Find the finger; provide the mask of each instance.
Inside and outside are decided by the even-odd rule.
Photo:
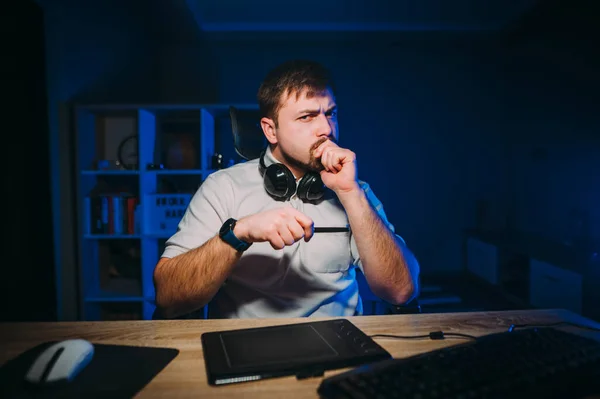
[[[294,238],[291,232],[290,233],[289,225],[292,224],[288,221],[287,221],[279,228],[278,229],[278,233],[286,245],[290,245],[294,244],[296,240]]]
[[[276,250],[280,250],[284,248],[285,247],[285,243],[279,234],[275,234],[271,236],[270,236],[269,240],[268,240],[271,246]]]
[[[314,233],[314,225],[315,224],[311,223],[308,225],[303,226],[303,231],[304,241],[307,242],[313,237]]]
[[[343,161],[343,155],[339,152],[336,151],[332,156],[332,168],[333,168],[338,172],[342,170],[343,164],[342,159]]]
[[[313,155],[317,158],[322,154],[323,146],[324,143],[322,143],[313,151]]]
[[[335,167],[336,160],[336,156],[335,151],[331,150],[329,150],[327,156],[327,161],[330,172],[335,173],[337,173],[337,169]]]
[[[279,235],[285,244],[286,245],[291,245],[297,241],[293,239],[295,238],[294,237],[290,231],[290,229],[286,226],[279,230]]]
[[[304,231],[304,237],[305,241],[309,241],[313,234],[314,223],[312,219],[301,212],[294,209],[293,216],[303,229]]]
[[[339,171],[338,166],[340,162],[339,161],[339,153],[336,151],[331,151],[331,156],[330,154],[331,160],[330,158],[331,168],[333,172],[333,173],[337,173]]]
[[[321,157],[321,162],[326,170],[329,172],[331,171],[330,165],[329,158],[330,151],[327,149],[325,149]]]
[[[309,217],[303,213],[293,208],[291,208],[290,216],[294,218],[303,228],[309,226],[309,227],[313,225],[313,220]]]
[[[314,153],[315,157],[319,157],[323,152],[323,151],[328,145],[328,144],[332,142],[329,140],[325,140],[315,149]]]
[[[304,241],[307,242],[313,237],[314,233],[314,225],[312,222],[311,224],[307,226],[303,226],[304,232]]]
[[[342,150],[340,153],[340,162],[342,165],[346,163],[350,163],[354,161],[356,158],[355,154],[352,151],[348,150]]]
[[[336,170],[338,172],[343,169],[344,164],[352,162],[355,158],[353,153],[348,150],[339,148],[332,151],[333,155],[332,156],[331,164],[331,168]]]
[[[299,241],[300,239],[304,237],[304,229],[295,219],[293,222],[288,225],[289,230],[295,242]]]
[[[324,154],[328,149],[332,149],[339,148],[337,144],[330,140],[326,140],[325,142],[320,145],[315,153],[315,157],[318,158]]]

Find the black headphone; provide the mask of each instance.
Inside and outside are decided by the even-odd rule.
[[[259,163],[263,179],[265,189],[274,199],[282,201],[289,200],[295,192],[297,197],[304,201],[315,201],[322,198],[325,191],[323,182],[319,173],[310,171],[305,173],[296,186],[296,180],[290,170],[284,165],[280,163],[275,163],[266,167],[264,161],[265,151],[263,151],[260,157]]]

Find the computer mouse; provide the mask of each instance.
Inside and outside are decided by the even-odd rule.
[[[41,352],[34,361],[26,374],[25,378],[29,383],[41,385],[62,382],[70,382],[87,366],[92,359],[94,352],[94,346],[89,342],[82,339],[72,339],[59,342],[50,346]]]

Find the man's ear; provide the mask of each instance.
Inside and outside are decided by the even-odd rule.
[[[270,144],[276,144],[277,140],[275,124],[273,120],[269,118],[263,117],[260,121],[262,129],[266,137]]]

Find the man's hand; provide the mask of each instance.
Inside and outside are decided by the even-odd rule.
[[[314,158],[320,158],[321,162],[325,169],[320,172],[323,183],[337,194],[347,193],[359,189],[357,178],[356,155],[351,151],[347,149],[341,148],[331,140],[327,140],[314,150]]]
[[[283,207],[262,212],[242,218],[237,222],[234,228],[234,233],[238,239],[248,242],[269,242],[274,249],[282,249],[287,245],[291,245],[303,238],[307,242],[312,238],[314,224],[312,219],[290,206]]]

